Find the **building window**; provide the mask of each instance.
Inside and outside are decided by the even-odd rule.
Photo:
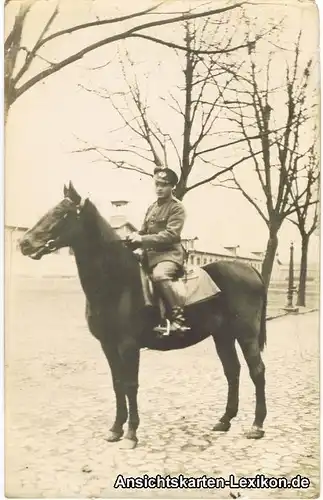
[[[198,256],[197,258],[197,265],[199,266],[201,262],[200,258]]]
[[[190,261],[193,266],[194,264],[194,257],[192,254],[190,257]]]

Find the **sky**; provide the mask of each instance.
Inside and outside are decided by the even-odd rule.
[[[140,225],[148,204],[154,200],[153,186],[150,178],[114,168],[106,163],[93,162],[93,155],[73,153],[81,144],[78,137],[90,144],[113,145],[113,141],[121,141],[110,132],[117,125],[117,117],[105,101],[91,93],[85,91],[80,87],[118,89],[121,84],[117,43],[103,48],[36,85],[16,102],[11,109],[6,129],[6,164],[5,168],[6,202],[6,224],[31,226],[50,208],[62,198],[63,184],[71,179],[82,196],[89,196],[105,217],[111,213],[111,201],[117,199],[129,199],[129,216],[136,225]],[[225,246],[237,244],[250,250],[264,250],[268,234],[266,226],[251,205],[237,192],[207,185],[188,193],[183,200],[187,213],[186,234],[199,236],[203,241],[217,241]],[[148,42],[136,40],[127,45],[136,63],[137,75],[148,75],[145,90],[154,107],[154,111],[168,132],[180,135],[174,116],[161,103],[159,96],[176,84],[179,72],[178,61],[171,50]],[[267,0],[251,6],[254,24],[264,26],[272,16],[274,5],[277,18],[283,14],[288,16],[290,30],[284,33],[286,44],[301,26],[306,26],[306,41],[303,57],[318,49],[319,37],[318,14],[312,1],[291,1],[282,3]],[[104,2],[100,0],[84,0],[77,3],[73,0],[60,0],[61,12],[55,25],[56,29],[93,19],[94,15],[107,16],[123,15],[133,10],[131,2]],[[106,28],[65,38],[60,42],[51,43],[46,52],[47,59],[57,60],[106,34]],[[54,3],[50,0],[34,6],[23,37],[26,45],[32,43]],[[299,258],[300,243],[297,229],[291,223],[285,223],[280,232],[279,256],[287,261],[290,241],[295,241],[295,258]],[[167,1],[167,12],[177,12],[198,2]],[[319,247],[318,236],[313,236],[309,260],[317,260]],[[157,35],[177,37],[173,27],[158,29]],[[254,180],[254,176],[245,168],[242,179],[250,186]],[[157,3],[147,0],[136,2],[136,11]],[[228,152],[216,158],[217,163],[226,163]],[[44,64],[40,59],[32,68],[30,75]],[[223,2],[208,2],[213,8]],[[131,138],[126,134],[122,138],[126,144]],[[282,69],[276,60],[277,73]],[[109,60],[109,65],[101,69],[92,69],[106,65]]]

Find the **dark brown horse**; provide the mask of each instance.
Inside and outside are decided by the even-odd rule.
[[[134,254],[104,219],[89,199],[83,201],[71,183],[68,188],[64,185],[64,199],[39,220],[37,224],[25,234],[20,243],[22,253],[36,260],[62,247],[72,247],[81,284],[86,297],[86,317],[90,331],[100,342],[110,367],[116,400],[116,417],[107,437],[108,441],[118,441],[123,435],[123,426],[128,419],[128,429],[123,442],[124,447],[133,448],[137,445],[137,430],[139,423],[137,401],[140,348],[145,347],[162,351],[185,348],[212,336],[228,382],[227,405],[224,414],[215,425],[214,431],[227,431],[238,411],[240,366],[235,345],[236,339],[240,345],[248,366],[251,378],[255,386],[256,406],[254,423],[247,436],[255,439],[264,436],[263,423],[266,416],[265,387],[265,368],[260,354],[266,342],[265,316],[266,312],[266,289],[258,272],[250,266],[237,262],[216,262],[203,267],[222,291],[215,299],[187,306],[186,313],[191,329],[183,338],[172,336],[159,336],[153,332],[153,327],[158,321],[158,309],[145,307],[141,284],[139,264]]]

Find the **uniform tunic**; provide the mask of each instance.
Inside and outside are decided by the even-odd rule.
[[[185,254],[181,241],[181,234],[186,217],[185,211],[182,203],[173,196],[166,200],[158,200],[151,205],[148,209],[141,229],[138,233],[142,235],[142,247],[145,251],[147,257],[148,265],[150,269],[159,263],[165,261],[171,261],[181,266],[184,264]]]

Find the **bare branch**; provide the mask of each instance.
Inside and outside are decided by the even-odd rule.
[[[31,64],[36,56],[41,57],[37,53],[37,45],[41,42],[53,23],[58,14],[59,10],[57,5],[45,26],[41,32],[39,37],[33,49],[29,51],[25,61],[21,68],[13,80],[14,86],[18,82],[21,77],[27,72]],[[51,67],[55,64],[51,63]]]
[[[102,159],[100,161],[102,161],[114,164],[117,168],[128,170],[135,171],[143,175],[146,175],[152,177],[152,174],[146,170],[139,167],[138,166],[126,161],[122,160],[115,160],[106,154],[98,148],[94,147],[87,147],[89,148],[85,148],[82,150],[78,150],[72,151],[72,153],[74,152],[78,153],[79,152],[85,152],[94,151],[100,155]],[[99,160],[93,160],[94,162],[98,162]]]
[[[259,150],[259,151],[250,155],[243,157],[229,166],[224,168],[218,172],[207,178],[194,184],[187,188],[187,192],[195,188],[214,180],[215,179],[230,171],[232,172],[234,168],[249,159],[252,158],[253,155],[257,155],[262,153],[262,150]]]
[[[189,52],[194,54],[205,55],[212,55],[228,53],[234,52],[244,48],[248,48],[249,44],[241,44],[237,46],[227,49],[211,50],[195,49],[191,49],[193,48],[188,49],[184,46],[183,46],[170,42],[155,37],[142,34],[136,34],[132,35],[129,35],[133,38],[139,38],[147,40],[175,49]]]
[[[104,151],[110,153],[118,152],[121,153],[129,153],[139,157],[140,158],[145,160],[146,161],[154,163],[152,159],[142,154],[135,150],[124,148],[106,148],[99,146],[89,146],[89,147],[78,149],[71,151],[73,153],[95,152],[99,153]]]
[[[233,174],[234,181],[236,185],[243,195],[248,201],[256,210],[261,217],[266,223],[268,226],[269,221],[265,215],[264,213],[256,202],[254,198],[255,197],[250,196],[247,192],[241,185]]]
[[[220,149],[238,144],[244,142],[246,142],[247,139],[251,140],[256,139],[261,139],[261,138],[263,135],[263,133],[259,133],[259,134],[253,136],[245,137],[223,144],[210,148],[200,151],[199,152],[200,155],[203,154],[211,152],[213,152]]]
[[[83,58],[87,54],[103,46],[129,37],[140,31],[154,27],[161,26],[196,18],[214,15],[233,10],[242,6],[244,2],[218,9],[213,9],[207,12],[188,14],[184,14],[170,19],[166,19],[144,23],[112,36],[103,39],[88,46],[48,68],[40,72],[22,85],[16,90],[15,95],[16,99],[37,83],[67,66]],[[74,30],[74,28],[73,27],[63,33],[67,34],[71,29]],[[95,21],[96,25],[102,21]],[[41,44],[44,45],[44,39]],[[132,16],[135,17],[136,13]]]
[[[121,22],[143,16],[153,12],[166,2],[160,2],[160,3],[152,7],[145,10],[122,16],[110,19],[98,20],[91,22],[85,23],[68,28],[57,32],[52,34],[45,38],[40,38],[38,42],[35,47],[36,50],[39,50],[42,46],[56,38],[79,31],[81,30],[104,25],[113,24]]]
[[[283,215],[287,218],[287,217],[297,211],[295,206],[292,206],[288,209],[290,210],[285,211]],[[302,204],[298,206],[301,208],[301,209],[307,207],[305,206],[309,207],[317,204],[318,203],[317,199],[316,201],[311,201],[313,202],[308,203],[308,205]]]

